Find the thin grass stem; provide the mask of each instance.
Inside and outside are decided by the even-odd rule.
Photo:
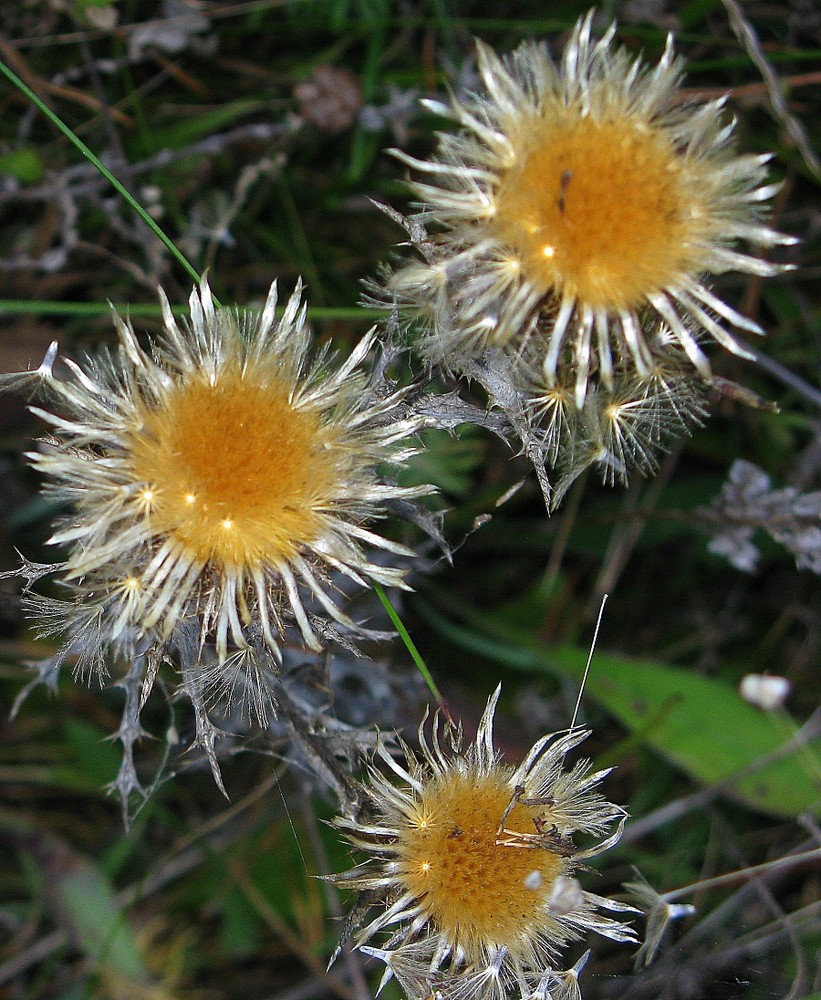
[[[444,700],[423,658],[398,614],[392,605],[383,588],[378,582],[372,581],[374,590],[384,607],[407,649],[412,659],[432,694],[440,706],[444,706]]]
[[[112,186],[169,251],[196,283],[200,282],[200,276],[194,267],[142,206],[127,189],[93,152],[56,113],[51,110],[34,91],[0,59],[0,72],[32,102],[65,137],[73,144],[88,161]]]

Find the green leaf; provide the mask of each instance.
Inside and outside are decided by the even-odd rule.
[[[56,1000],[93,1000],[93,998],[84,984],[80,983],[75,983],[70,986],[64,991],[58,994]]]
[[[700,23],[718,4],[718,0],[690,0],[690,2],[684,4],[681,9],[677,14],[679,22],[682,28],[691,29]]]
[[[0,155],[0,173],[11,175],[23,183],[38,183],[44,175],[44,167],[40,156],[37,150],[30,147],[23,147],[12,150],[5,154]]]
[[[220,901],[220,911],[222,919],[219,935],[219,943],[222,954],[236,958],[253,955],[259,946],[260,930],[260,919],[240,890],[234,887],[230,889]]]
[[[789,818],[807,810],[821,815],[821,741],[815,740],[804,749],[762,766],[758,764],[787,744],[797,725],[784,713],[767,713],[745,702],[734,687],[715,678],[701,676],[684,669],[596,651],[587,691],[625,726],[677,766],[705,785],[727,783],[724,793],[760,810]],[[564,646],[550,652],[555,663],[580,677],[588,654],[582,650]]]
[[[431,483],[450,496],[461,498],[467,498],[474,487],[474,472],[483,459],[485,447],[483,442],[471,428],[466,428],[457,438],[445,431],[429,429],[421,432],[420,437],[424,447],[408,461],[406,467],[399,476],[402,485],[412,485]]]
[[[637,738],[703,785],[724,785],[720,792],[757,810],[791,818],[804,811],[821,816],[821,740],[816,740],[771,763],[761,763],[787,743],[798,725],[785,713],[766,713],[744,702],[734,687],[717,679],[700,676],[685,669],[596,651],[585,695],[596,700]],[[531,631],[503,623],[492,615],[459,608],[470,629],[454,624],[426,605],[419,606],[420,612],[438,631],[457,644],[512,668],[581,680],[589,651],[568,645],[550,649],[532,637]]]
[[[147,983],[150,978],[145,967],[135,936],[126,916],[117,903],[113,889],[100,871],[89,862],[75,857],[75,863],[59,877],[54,887],[61,909],[77,943],[83,953],[106,973],[133,984]]]

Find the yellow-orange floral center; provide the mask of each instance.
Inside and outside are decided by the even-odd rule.
[[[528,279],[538,289],[572,299],[596,309],[618,311],[637,308],[651,295],[697,269],[698,238],[705,233],[704,193],[685,156],[678,151],[668,135],[639,118],[618,114],[597,119],[572,108],[550,108],[523,128],[515,163],[505,172],[498,190],[491,224],[500,240],[515,252]]]
[[[134,481],[145,484],[143,495],[149,524],[154,534],[172,536],[197,563],[212,561],[222,567],[255,567],[261,563],[288,560],[304,544],[314,541],[322,529],[322,509],[331,500],[337,476],[332,429],[323,426],[317,413],[294,405],[290,398],[291,387],[271,372],[227,368],[219,373],[213,385],[202,376],[179,382],[166,392],[159,407],[143,409],[140,428],[132,434],[128,447]]]
[[[414,822],[401,831],[397,850],[400,860],[402,884],[420,901],[429,918],[452,946],[461,946],[471,961],[480,959],[482,946],[507,946],[513,954],[522,952],[546,921],[545,906],[555,879],[567,866],[562,857],[543,846],[514,846],[496,842],[501,839],[500,825],[511,800],[512,790],[505,773],[493,773],[483,776],[447,774],[430,784],[418,802]],[[536,837],[547,812],[546,807],[517,803],[504,821],[505,830]]]

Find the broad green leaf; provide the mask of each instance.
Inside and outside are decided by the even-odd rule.
[[[219,944],[222,954],[233,957],[253,955],[259,944],[261,921],[241,891],[236,887],[231,887],[219,901],[219,910],[221,918],[219,937]]]
[[[734,687],[714,678],[702,677],[685,669],[596,651],[585,692],[615,716],[631,733],[703,785],[723,784],[722,793],[766,813],[793,818],[803,811],[821,815],[821,740],[817,739],[769,764],[765,760],[787,744],[798,725],[785,713],[766,713],[744,702]],[[498,622],[493,616],[459,609],[471,628],[458,626],[424,604],[420,609],[431,624],[454,643],[516,669],[581,679],[588,651],[568,645],[552,649],[534,639],[530,631]]]
[[[726,794],[762,811],[792,818],[805,810],[821,815],[821,741],[817,740],[783,758],[758,766],[788,743],[797,726],[785,713],[765,712],[745,702],[734,687],[713,677],[703,677],[688,670],[596,651],[595,667],[587,684],[587,691],[633,733],[639,734],[654,749],[703,784],[727,783]],[[582,649],[564,647],[550,651],[551,658],[561,667],[580,677],[588,654]]]

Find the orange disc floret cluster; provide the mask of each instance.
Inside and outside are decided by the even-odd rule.
[[[201,377],[173,387],[156,408],[146,410],[128,445],[134,479],[149,484],[148,523],[153,534],[173,536],[198,562],[210,561],[221,567],[254,566],[266,561],[277,563],[292,558],[300,548],[315,541],[324,526],[319,512],[327,510],[337,485],[338,474],[333,430],[323,425],[317,413],[299,408],[292,403],[293,388],[271,372],[233,368],[222,371],[215,383]]]
[[[534,836],[544,817],[544,807],[515,804],[512,809],[509,776],[502,769],[489,775],[451,775],[433,782],[418,800],[418,819],[400,832],[398,840],[399,875],[411,893],[421,900],[425,912],[452,946],[460,945],[472,962],[480,958],[482,943],[491,940],[514,951],[520,952],[525,930],[544,919],[543,910],[556,878],[564,869],[563,858],[549,850],[509,844],[503,837],[503,831]]]
[[[620,310],[640,307],[647,298],[694,269],[706,219],[696,182],[699,170],[690,171],[669,137],[633,116],[598,119],[580,116],[578,109],[549,109],[525,130],[512,167],[502,175],[489,228],[503,245],[513,248],[529,281],[544,295],[570,296],[596,309]]]

